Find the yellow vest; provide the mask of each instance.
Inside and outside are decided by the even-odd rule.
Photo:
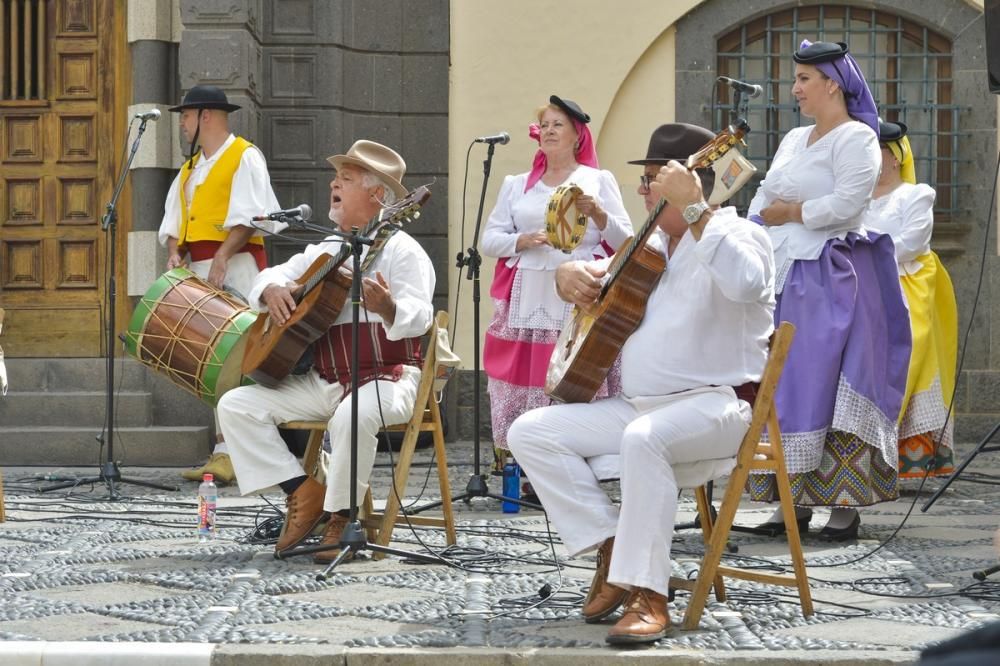
[[[179,239],[180,247],[195,241],[225,241],[229,232],[222,227],[227,217],[233,179],[238,168],[243,154],[252,144],[238,135],[228,149],[222,154],[211,168],[205,181],[195,188],[193,199],[189,207],[185,194],[187,181],[193,171],[193,164],[203,157],[201,152],[182,166],[180,176],[181,221]],[[263,239],[256,235],[249,242],[263,246]]]

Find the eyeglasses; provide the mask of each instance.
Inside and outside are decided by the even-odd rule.
[[[656,178],[652,175],[644,175],[646,174],[640,176],[640,188],[647,191],[650,187],[651,182]]]

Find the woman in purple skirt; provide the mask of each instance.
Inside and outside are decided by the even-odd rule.
[[[820,538],[839,541],[856,538],[861,519],[856,508],[897,498],[897,424],[905,388],[911,344],[908,315],[899,284],[891,237],[865,231],[861,221],[879,176],[881,160],[876,106],[860,69],[845,44],[805,41],[794,55],[796,66],[793,93],[803,115],[814,119],[816,124],[791,130],[784,137],[749,209],[749,217],[767,226],[775,252],[777,304],[774,321],[791,321],[798,330],[775,398],[800,530],[807,528],[814,506],[833,507]],[[777,497],[773,474],[753,475],[749,483],[752,500],[773,501]],[[762,527],[777,535],[784,531],[780,509]]]

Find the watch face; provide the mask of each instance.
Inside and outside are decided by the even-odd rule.
[[[694,224],[700,219],[707,207],[704,204],[698,203],[687,205],[682,214],[687,224]]]

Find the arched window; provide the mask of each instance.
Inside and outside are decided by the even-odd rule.
[[[794,76],[794,63],[791,56],[802,39],[847,42],[864,73],[883,119],[906,122],[915,157],[917,180],[937,189],[936,221],[947,221],[956,211],[958,189],[965,186],[958,182],[958,108],[952,104],[952,44],[947,38],[919,24],[887,12],[857,7],[828,6],[794,7],[750,21],[721,37],[717,44],[718,74],[763,85],[762,99],[751,100],[748,120],[751,127],[748,156],[763,171],[773,156],[781,138],[791,128],[812,122],[802,117],[791,93]],[[713,114],[718,127],[728,122],[731,101],[729,88],[720,84]],[[733,203],[744,210],[753,196],[755,184],[748,184]]]

